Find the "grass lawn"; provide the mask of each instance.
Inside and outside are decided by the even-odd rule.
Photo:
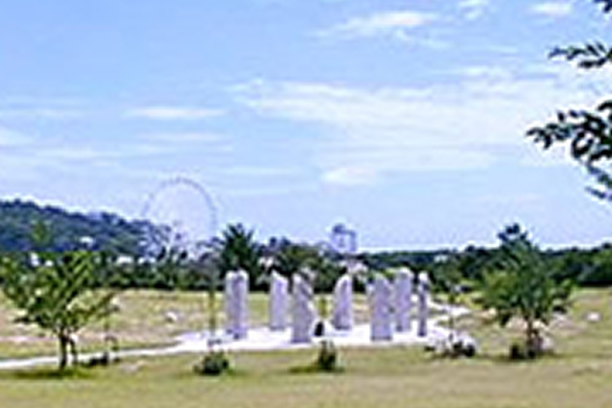
[[[534,363],[511,363],[501,357],[507,347],[508,335],[484,324],[479,315],[460,322],[483,344],[483,355],[473,360],[451,360],[433,359],[416,347],[397,347],[385,349],[343,349],[340,354],[344,371],[337,374],[294,373],[292,369],[310,363],[315,357],[314,349],[291,352],[239,353],[230,356],[237,371],[220,378],[204,378],[191,374],[191,367],[199,357],[192,355],[146,359],[131,359],[109,368],[84,371],[77,378],[65,379],[49,378],[48,371],[40,369],[21,372],[0,372],[0,406],[13,408],[43,406],[51,408],[62,407],[243,407],[476,407],[612,407],[612,310],[609,291],[581,291],[576,298],[575,308],[570,317],[555,322],[555,341],[560,354]],[[589,312],[600,312],[601,321],[590,323],[585,320]]]
[[[118,300],[121,311],[110,318],[111,331],[118,335],[123,348],[134,347],[147,347],[171,344],[175,336],[186,331],[202,329],[205,324],[204,318],[206,307],[204,295],[200,293],[177,293],[142,290],[144,291],[127,291],[120,294]],[[56,348],[55,339],[33,326],[16,325],[12,322],[18,314],[4,298],[0,296],[0,358],[28,356],[55,353]],[[102,322],[87,328],[78,334],[81,351],[100,350],[104,333]],[[262,296],[252,296],[254,314],[258,315],[264,300]],[[166,312],[173,312],[178,318],[175,323],[166,319]]]
[[[173,344],[176,336],[185,332],[201,330],[207,327],[207,298],[205,293],[187,292],[169,292],[146,290],[131,290],[119,294],[118,299],[121,311],[110,319],[111,330],[120,340],[122,348],[132,348],[153,347]],[[0,359],[55,354],[57,345],[54,338],[34,327],[15,324],[13,320],[18,314],[0,293]],[[253,327],[267,324],[268,308],[267,295],[260,293],[254,293],[249,296],[249,322]],[[80,351],[93,351],[103,349],[102,340],[104,336],[103,323],[84,329],[79,335]],[[357,294],[355,298],[355,313],[357,321],[366,321],[368,312],[364,295]],[[223,297],[220,292],[217,296],[220,320],[219,325],[223,326]],[[166,317],[167,312],[171,312],[179,319],[170,322]]]

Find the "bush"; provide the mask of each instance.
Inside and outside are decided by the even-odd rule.
[[[516,341],[510,346],[509,353],[510,360],[532,360],[554,352],[551,340],[540,336],[538,336],[529,341]]]
[[[523,360],[527,359],[527,355],[526,346],[523,342],[515,342],[511,344],[509,351],[509,358],[512,360]]]
[[[607,287],[612,286],[612,269],[607,265],[597,265],[594,267],[588,269],[584,272],[578,277],[578,282],[581,286],[592,287]]]
[[[229,360],[226,355],[223,351],[210,351],[203,357],[202,361],[194,366],[194,370],[197,374],[206,375],[210,375],[214,376],[222,374],[230,368]]]
[[[319,370],[329,372],[337,370],[338,354],[333,342],[329,340],[321,341],[321,346],[316,363],[316,365]]]
[[[474,344],[464,344],[463,347],[463,355],[468,358],[471,358],[475,356],[477,351],[476,349],[476,345]]]

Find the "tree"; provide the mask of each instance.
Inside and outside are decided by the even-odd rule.
[[[572,156],[583,166],[594,179],[595,185],[586,188],[589,192],[601,199],[612,202],[612,169],[610,161],[612,157],[612,98],[608,98],[597,104],[593,110],[575,110],[557,111],[556,119],[543,126],[535,127],[529,130],[526,134],[545,149],[559,143],[569,143]],[[550,58],[563,58],[570,62],[575,62],[579,68],[584,70],[599,69],[612,63],[612,47],[599,42],[590,42],[583,45],[554,48],[550,54]],[[612,0],[594,0],[595,4],[603,3],[603,13],[612,13]]]
[[[542,338],[537,324],[548,324],[554,311],[564,311],[569,305],[569,298],[572,287],[569,281],[559,283],[554,280],[546,264],[542,259],[537,247],[529,240],[527,235],[517,223],[505,228],[499,235],[501,242],[499,253],[491,270],[485,275],[481,290],[481,297],[479,301],[485,309],[493,309],[495,313],[495,319],[502,326],[506,326],[512,318],[519,318],[525,323],[525,349],[528,355],[533,357],[542,354]]]
[[[277,272],[286,277],[289,278],[295,273],[299,272],[302,268],[306,267],[317,254],[316,249],[308,245],[288,242],[285,242],[275,254],[273,267]]]
[[[186,249],[172,245],[168,247],[163,247],[153,264],[149,265],[152,269],[154,287],[159,289],[176,290],[185,289],[187,285],[190,263],[189,255]]]
[[[222,238],[220,260],[220,270],[222,275],[233,270],[245,270],[249,275],[250,287],[257,288],[261,285],[262,269],[260,262],[261,251],[259,245],[255,242],[253,230],[248,230],[241,224],[231,224],[223,231]]]
[[[86,250],[78,250],[64,253],[38,252],[33,255],[25,254],[18,256],[4,256],[0,261],[0,277],[3,283],[2,288],[5,295],[23,314],[16,320],[22,323],[36,325],[40,328],[53,334],[57,338],[59,349],[59,368],[62,372],[67,367],[69,349],[73,356],[73,364],[78,361],[77,347],[74,337],[78,331],[90,323],[105,317],[114,311],[111,302],[115,293],[109,290],[95,289],[96,283],[95,274],[98,258],[96,253]]]
[[[312,270],[314,275],[311,279],[311,283],[315,294],[318,295],[318,309],[319,315],[322,321],[327,319],[329,314],[328,307],[329,303],[327,294],[333,291],[335,283],[346,270],[344,266],[333,259],[333,253],[327,252],[323,250],[318,250],[314,247],[311,256],[306,262],[307,267]]]
[[[591,257],[591,267],[586,270],[579,278],[579,283],[584,286],[599,287],[608,287],[612,286],[612,249],[609,245],[605,245],[600,249],[596,250]]]
[[[435,274],[438,288],[445,294],[446,299],[446,303],[450,306],[448,310],[448,323],[450,331],[449,335],[449,339],[452,345],[455,341],[456,329],[456,321],[454,311],[453,309],[459,304],[462,291],[463,278],[459,269],[457,256],[455,254],[447,256],[440,261],[438,266],[435,270]]]
[[[82,247],[83,237],[93,237],[93,249],[109,251],[124,255],[137,255],[143,252],[143,238],[155,232],[160,228],[146,221],[128,221],[116,215],[108,213],[88,214],[71,213],[58,207],[46,206],[41,206],[33,202],[16,200],[12,201],[0,201],[0,249],[15,252],[32,250],[35,244],[30,233],[33,221],[44,221],[52,234],[51,238],[45,243],[45,250],[62,251],[74,250]]]

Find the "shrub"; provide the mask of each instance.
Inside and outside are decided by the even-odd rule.
[[[328,340],[321,341],[321,346],[316,363],[316,367],[321,371],[331,372],[337,370],[338,354],[335,346],[332,341]]]
[[[471,358],[475,356],[477,351],[476,348],[475,344],[471,343],[469,344],[464,344],[463,347],[463,355],[468,358]]]
[[[230,368],[229,360],[224,351],[210,351],[203,357],[202,361],[194,366],[194,370],[197,374],[206,375],[210,375],[214,376],[222,374]]]
[[[527,355],[526,348],[525,344],[522,342],[515,342],[511,344],[509,351],[509,356],[511,360],[523,360],[527,359]]]
[[[554,350],[550,339],[537,335],[529,340],[517,341],[511,344],[509,351],[509,356],[511,360],[530,360],[538,358],[548,354],[552,354]]]

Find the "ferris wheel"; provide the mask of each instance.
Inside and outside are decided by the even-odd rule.
[[[211,196],[203,186],[191,178],[183,177],[174,177],[160,183],[154,191],[148,195],[142,210],[142,218],[152,224],[145,233],[145,241],[146,250],[149,255],[155,255],[164,250],[177,250],[185,253],[191,257],[197,257],[217,233],[217,213],[215,204]]]

